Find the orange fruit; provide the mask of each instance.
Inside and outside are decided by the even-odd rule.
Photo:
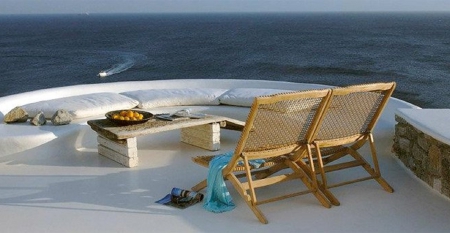
[[[126,116],[130,118],[132,118],[134,116],[134,112],[130,110],[131,111],[127,111]]]

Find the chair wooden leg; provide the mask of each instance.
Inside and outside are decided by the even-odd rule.
[[[394,191],[394,189],[388,184],[386,180],[380,176],[380,177],[374,179],[383,187],[383,189],[386,191],[390,193],[393,193]]]
[[[362,167],[370,174],[372,178],[376,180],[382,187],[385,191],[392,193],[394,192],[394,190],[387,182],[381,175],[380,173],[375,171],[370,165],[366,164],[365,163]]]
[[[242,198],[246,203],[260,222],[266,224],[269,222],[262,212],[257,206],[256,204],[256,200],[253,200],[252,198],[243,187],[241,183],[237,177],[233,174],[230,174],[226,177],[238,192]]]
[[[318,187],[321,191],[328,199],[333,205],[338,206],[340,205],[340,203],[336,197],[330,192],[327,186],[326,174],[325,173],[324,166],[319,146],[316,142],[315,147],[316,149],[319,172],[321,176],[322,180],[321,182],[316,179],[316,174],[315,170],[311,170],[314,178],[315,178],[315,182],[317,183]],[[310,165],[312,169],[314,169],[314,166],[312,156],[310,156]]]
[[[374,142],[374,139],[372,134],[369,135],[369,140],[372,156],[373,164],[374,162],[375,171],[379,176],[380,177],[374,179],[386,190],[386,191],[391,193],[395,191],[394,190],[381,176],[381,173],[379,167],[376,150]]]
[[[390,193],[393,193],[394,191],[394,190],[383,177],[382,178],[380,173],[375,171],[371,166],[366,163],[362,167],[369,173],[371,177],[377,181],[382,187],[384,190]]]
[[[295,163],[290,161],[286,161],[288,166],[295,172],[300,174],[300,179],[311,192],[319,201],[324,207],[329,208],[331,207],[330,203],[325,196],[321,193],[319,189],[311,180],[307,174],[308,173],[310,173],[310,171],[305,171],[300,167],[298,163]]]
[[[202,181],[196,185],[191,188],[191,190],[197,192],[205,188],[206,188],[207,184],[207,180],[206,179]]]
[[[369,139],[369,143],[370,145],[372,158],[374,165],[375,168],[372,168],[368,162],[363,158],[361,154],[360,154],[353,148],[349,148],[349,154],[356,160],[361,161],[364,163],[362,166],[370,175],[370,176],[374,179],[381,185],[384,190],[391,193],[395,191],[381,175],[379,168],[373,137],[370,134]]]
[[[340,204],[340,203],[336,197],[327,189],[323,186],[323,184],[316,179],[315,181],[316,183],[317,189],[319,189],[332,205],[339,206]],[[301,166],[303,170],[309,170],[310,168],[303,162],[299,161],[298,160],[297,165]],[[306,173],[311,180],[312,180],[315,175],[311,171],[310,173]]]
[[[323,185],[319,184],[319,188],[321,192],[325,195],[330,202],[332,204],[336,206],[339,206],[340,204],[339,200],[329,191],[329,189],[324,187]]]
[[[259,221],[264,224],[268,224],[268,220],[267,219],[261,211],[256,205],[251,205],[253,204],[249,201],[246,201],[247,204]]]

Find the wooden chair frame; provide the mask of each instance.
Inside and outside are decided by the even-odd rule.
[[[393,189],[381,175],[377,156],[373,134],[373,130],[395,88],[396,84],[392,82],[390,83],[379,83],[358,85],[341,88],[336,88],[332,90],[332,95],[328,103],[322,119],[321,125],[317,132],[317,137],[313,143],[318,167],[317,171],[321,178],[319,182],[319,187],[333,205],[340,205],[339,200],[328,190],[331,188],[371,179],[375,180],[388,192],[393,192]],[[334,184],[328,184],[326,173],[344,169],[354,168],[355,167],[362,167],[370,176]],[[358,150],[369,141],[373,167],[369,163],[358,151]],[[363,115],[364,119],[355,120],[350,116],[357,114]],[[335,161],[351,156],[352,161],[340,162]],[[352,126],[354,130],[347,130],[345,126],[352,124],[361,124],[354,127]],[[347,104],[344,103],[354,99],[358,100]],[[348,97],[355,95],[352,99]],[[362,112],[359,108],[365,109]]]
[[[380,83],[356,85],[347,87],[275,95],[255,98],[239,142],[229,163],[222,172],[224,179],[228,179],[259,220],[263,223],[269,223],[257,205],[307,193],[312,192],[322,205],[329,208],[331,204],[340,205],[339,200],[328,190],[331,188],[371,179],[375,180],[388,192],[394,192],[392,188],[381,175],[377,157],[373,134],[373,130],[395,88],[396,83]],[[321,98],[320,104],[316,107],[313,120],[308,126],[307,133],[294,144],[274,149],[263,149],[255,151],[246,151],[246,145],[248,137],[254,129],[254,122],[262,105],[298,98],[309,99],[308,98]],[[261,201],[257,199],[255,189],[297,178],[300,179],[309,190],[301,192],[288,194]],[[334,171],[357,167],[362,167],[370,176],[359,178],[335,184],[328,184],[327,174]],[[357,150],[369,142],[373,167]],[[193,158],[194,162],[207,167],[212,156],[202,156]],[[248,161],[253,159],[266,159],[267,161],[258,169],[250,166]],[[206,187],[206,179],[192,188],[195,192]],[[292,173],[279,175],[273,175],[289,167]],[[343,157],[351,157],[353,161],[339,162]],[[356,116],[361,118],[355,120],[350,116]],[[241,181],[240,177],[246,177],[246,181]],[[240,166],[239,161],[244,161]],[[349,96],[354,98],[345,99]]]
[[[255,98],[251,108],[239,141],[227,166],[223,169],[222,174],[225,180],[229,180],[232,185],[237,191],[261,223],[268,223],[267,219],[258,207],[258,205],[308,193],[312,193],[324,207],[330,208],[331,206],[327,199],[320,191],[316,178],[316,174],[311,147],[319,124],[331,94],[331,89],[325,89],[279,94]],[[307,190],[282,195],[264,200],[258,200],[255,189],[287,181],[293,179],[300,179],[306,186]],[[265,113],[267,106],[284,104],[288,111],[294,111],[289,116],[298,116],[303,114],[308,116],[305,122],[297,122],[305,129],[302,133],[295,131],[284,130],[278,123],[285,120],[282,113],[279,117],[271,117],[269,113]],[[292,133],[295,139],[291,142],[281,145],[271,144],[274,138],[285,136]],[[269,169],[290,168],[289,173],[264,175],[258,175],[267,170],[261,167],[265,167]],[[271,137],[265,144],[254,147],[249,146],[259,135]],[[193,161],[203,166],[207,167],[212,156],[200,156],[193,158]],[[302,103],[310,103],[312,99],[316,100],[312,106],[306,106],[304,110],[295,109],[295,106],[291,106],[292,101]],[[255,168],[250,165],[249,161],[255,159],[264,159],[265,163],[260,167]],[[206,187],[208,183],[204,180],[192,188],[193,191],[198,191]],[[260,131],[265,127],[270,128],[269,134]],[[304,157],[309,159],[308,163],[303,162]],[[308,113],[301,113],[301,111],[308,111]],[[295,123],[291,120],[288,124]]]

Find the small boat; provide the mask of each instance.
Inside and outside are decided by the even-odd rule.
[[[103,71],[99,72],[98,76],[101,77],[105,77],[109,74],[106,73],[108,72]]]

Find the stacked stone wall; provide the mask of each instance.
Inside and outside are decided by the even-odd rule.
[[[395,135],[394,139],[393,150],[398,158],[418,177],[429,185],[434,189],[449,197],[450,197],[450,145],[441,142],[417,129],[402,118],[398,116],[395,117],[397,123],[395,127]]]

